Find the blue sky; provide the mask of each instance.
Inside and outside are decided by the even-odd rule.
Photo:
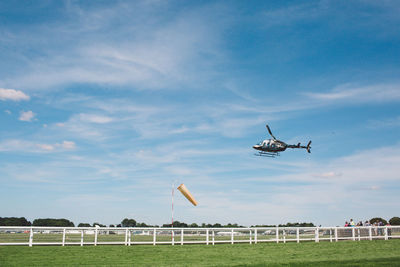
[[[175,204],[175,219],[189,223],[236,223],[247,225],[310,221],[321,225],[340,225],[351,218],[357,221],[379,216],[388,219],[398,215],[400,180],[400,34],[400,4],[396,1],[251,1],[153,1],[0,1],[0,199],[1,205],[0,216],[24,216],[30,220],[47,217],[70,219],[75,222],[115,224],[127,217],[151,224],[170,223],[171,183],[185,183],[200,204],[195,208],[177,193]],[[302,150],[288,150],[275,159],[255,157],[251,146],[267,137],[267,122],[277,138],[290,143],[313,141],[311,155]]]

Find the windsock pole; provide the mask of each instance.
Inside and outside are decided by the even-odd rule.
[[[172,219],[171,226],[173,229],[173,225],[174,219],[173,220],[174,214],[174,183],[173,181],[172,188],[172,205],[171,210],[172,208],[171,212],[172,216],[171,217]]]

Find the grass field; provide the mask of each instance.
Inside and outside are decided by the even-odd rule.
[[[143,245],[131,246],[86,246],[82,247],[70,246],[63,247],[57,246],[38,246],[34,247],[8,246],[0,247],[0,266],[75,266],[79,265],[100,266],[224,266],[263,266],[267,265],[314,266],[376,266],[380,265],[393,266],[400,266],[400,240],[391,240],[385,241],[377,240],[375,241],[346,241],[334,243],[326,242],[316,243],[312,242],[279,244],[273,243],[250,244],[218,245],[214,246],[198,245],[173,246],[169,245],[147,246]]]

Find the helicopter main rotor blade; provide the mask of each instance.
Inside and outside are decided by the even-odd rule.
[[[266,129],[267,127],[269,134],[274,138],[272,139],[276,140],[275,136],[273,135],[268,125],[266,125]]]

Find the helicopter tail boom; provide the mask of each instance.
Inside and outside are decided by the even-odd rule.
[[[288,148],[302,148],[306,149],[308,153],[311,153],[311,148],[310,144],[311,146],[311,141],[308,141],[310,142],[306,145],[308,146],[301,146],[299,142],[297,145],[287,145]]]

